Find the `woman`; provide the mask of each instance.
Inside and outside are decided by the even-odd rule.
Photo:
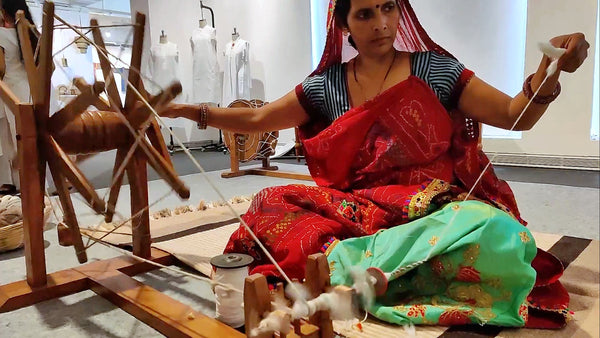
[[[512,98],[483,82],[428,37],[418,21],[407,0],[339,0],[330,2],[328,39],[320,65],[314,73],[284,97],[260,109],[228,109],[175,105],[165,116],[191,118],[201,124],[243,133],[299,127],[308,165],[318,187],[296,185],[267,188],[256,196],[244,219],[290,277],[302,278],[307,256],[322,249],[328,254],[334,284],[349,284],[351,266],[375,267],[390,275],[389,289],[369,310],[381,319],[402,324],[408,322],[446,325],[480,323],[508,326],[557,327],[565,324],[569,296],[557,280],[561,272],[559,261],[537,249],[531,235],[523,225],[511,189],[490,170],[485,171],[481,182],[473,187],[488,160],[478,148],[478,122],[510,129],[544,78],[549,59],[544,56],[537,72],[525,83],[523,92]],[[516,130],[527,130],[535,124],[558,93],[558,73],[549,78],[516,126]],[[274,276],[280,275],[262,253],[243,227],[231,236],[226,251],[250,253],[257,260],[251,272]],[[581,33],[552,38],[552,44],[568,49],[559,62],[560,71],[575,71],[586,57],[588,45]],[[358,52],[358,56],[347,63],[340,62],[344,33]],[[472,187],[474,201],[448,203],[464,199]]]
[[[25,0],[1,0],[0,9],[0,78],[22,102],[30,102],[30,93],[27,75],[22,58],[19,39],[16,27],[16,11],[23,10],[28,21],[33,22],[31,14]],[[0,103],[0,144],[1,148],[0,165],[0,194],[13,194],[17,192],[19,187],[19,179],[16,160],[17,149],[16,144],[16,128],[14,115],[4,103]],[[31,30],[30,35],[32,50],[36,48],[38,39],[36,34]]]

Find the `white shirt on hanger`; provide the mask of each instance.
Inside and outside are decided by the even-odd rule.
[[[220,102],[221,96],[219,73],[219,69],[217,57],[216,44],[216,29],[207,25],[202,28],[198,28],[193,31],[190,40],[192,49],[193,63],[193,84],[192,103],[212,103],[216,104]]]
[[[250,95],[251,81],[250,67],[249,46],[248,42],[240,38],[230,42],[226,45],[225,52],[225,65],[223,81],[223,94],[222,105],[226,106],[237,99],[251,99]]]
[[[152,47],[150,51],[149,70],[152,81],[148,89],[149,92],[155,95],[159,93],[161,90],[165,89],[175,81],[180,81],[179,56],[178,46],[174,43],[170,42],[160,43]],[[181,93],[173,102],[180,103],[184,102]]]

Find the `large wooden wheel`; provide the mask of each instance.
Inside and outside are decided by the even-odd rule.
[[[44,6],[43,26],[39,49],[39,61],[36,65],[28,34],[32,26],[21,11],[17,14],[20,43],[31,90],[33,104],[21,102],[1,80],[0,97],[14,114],[17,126],[17,141],[21,188],[27,280],[0,286],[0,313],[90,289],[167,336],[200,336],[215,335],[227,337],[242,336],[239,332],[194,310],[135,280],[132,276],[155,269],[155,264],[168,265],[177,262],[170,254],[150,248],[147,175],[147,164],[151,165],[164,180],[183,198],[189,197],[189,191],[175,173],[157,123],[151,115],[151,107],[157,110],[170,102],[181,90],[181,84],[175,84],[155,97],[149,96],[143,88],[139,73],[144,32],[145,16],[137,13],[134,25],[134,43],[125,102],[121,102],[114,80],[97,22],[91,21],[93,37],[98,50],[105,81],[88,85],[81,79],[74,81],[81,93],[61,110],[49,117],[50,80],[53,69],[52,42],[55,19],[68,26],[67,22],[54,14],[54,3],[45,1]],[[44,182],[47,163],[64,212],[64,226],[59,227],[59,241],[74,245],[78,260],[83,263],[87,260],[67,182],[76,189],[94,211],[105,216],[105,220],[111,221],[123,178],[127,174],[131,190],[131,207],[133,230],[133,254],[145,260],[134,259],[128,255],[90,263],[46,275],[43,230]],[[102,152],[115,149],[117,153],[113,173],[113,182],[107,202],[103,201],[83,174],[67,155]],[[109,100],[103,100],[99,95],[105,91]],[[99,110],[87,111],[89,106],[94,106]]]
[[[274,154],[279,131],[252,133],[254,134],[243,134],[224,131],[224,140],[230,154],[230,171],[222,173],[221,177],[226,178],[230,178],[248,175],[256,175],[313,181],[311,175],[279,171],[277,166],[271,165],[269,157]],[[236,100],[229,105],[230,108],[243,107],[258,108],[268,104],[260,100],[242,100]],[[262,160],[262,164],[261,168],[240,169],[239,163],[249,162],[253,160]]]
[[[87,262],[87,257],[68,188],[67,181],[76,189],[95,212],[105,215],[106,221],[111,221],[124,174],[127,173],[131,189],[131,211],[134,216],[134,254],[147,258],[150,253],[149,243],[150,239],[147,212],[148,200],[146,162],[183,198],[189,198],[189,191],[175,173],[165,144],[150,109],[141,101],[146,99],[154,109],[160,109],[181,92],[181,85],[177,83],[155,97],[149,97],[141,85],[141,80],[138,72],[141,62],[141,53],[133,53],[128,80],[134,88],[129,87],[123,105],[118,92],[97,21],[92,20],[91,24],[94,40],[97,46],[105,81],[88,85],[81,79],[73,80],[81,93],[62,109],[49,117],[50,83],[52,68],[52,34],[54,18],[49,15],[44,15],[44,27],[41,41],[39,67],[36,67],[29,37],[30,23],[19,13],[18,28],[34,106],[40,173],[43,178],[43,169],[47,163],[57,190],[64,215],[64,223],[58,226],[60,244],[73,245],[80,263]],[[116,149],[117,153],[108,203],[102,200],[88,180],[67,155],[96,153]],[[145,16],[138,14],[134,28],[133,50],[141,50]],[[107,95],[108,102],[99,96],[104,91]],[[22,180],[24,188],[27,192],[29,182]],[[130,149],[129,163],[123,164]],[[92,111],[86,110],[93,105],[99,110]]]
[[[263,159],[273,155],[276,147],[279,134],[278,131],[247,134],[241,134],[228,131],[223,131],[224,141],[226,146],[230,152],[234,151],[238,161],[243,163],[258,159]],[[255,99],[253,100],[236,100],[227,106],[230,107],[241,107],[258,108],[263,106],[268,103]]]

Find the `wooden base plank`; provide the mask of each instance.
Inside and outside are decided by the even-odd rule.
[[[226,172],[221,174],[221,178],[230,178],[242,176],[247,175],[256,175],[261,176],[276,177],[290,179],[302,180],[313,181],[313,178],[307,174],[303,174],[287,172],[275,171],[271,169],[264,169],[245,169],[243,170]]]
[[[146,285],[118,271],[112,271],[99,274],[90,278],[92,282],[91,289],[95,292],[130,314],[147,324],[168,337],[245,337],[242,333],[212,318],[208,317]]]
[[[129,256],[121,256],[110,259],[92,262],[78,267],[53,273],[47,276],[47,284],[42,287],[32,288],[26,280],[0,286],[0,313],[12,311],[44,301],[62,297],[87,290],[92,290],[158,331],[170,337],[206,337],[210,336],[233,337],[245,337],[242,333],[212,318],[208,317],[144,284],[130,277],[156,269],[155,265],[141,261]],[[161,250],[152,248],[150,260],[165,265],[173,265],[177,260],[171,255]]]
[[[89,288],[89,283],[87,276],[73,269],[69,269],[47,275],[47,282],[46,286],[34,288],[30,286],[26,280],[16,282],[0,286],[0,313],[8,312],[36,304],[40,302],[65,296],[83,291]]]

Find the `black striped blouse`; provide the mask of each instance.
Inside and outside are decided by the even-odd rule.
[[[324,116],[330,121],[335,120],[351,108],[346,82],[346,63],[334,65],[318,75],[310,76],[295,88],[301,104],[309,114],[317,113]],[[453,58],[432,51],[428,52],[420,52],[411,54],[411,74],[421,79],[427,83],[447,110],[452,110],[458,99],[452,95],[459,95],[461,91],[456,91],[456,87],[463,72],[471,72],[465,69],[464,65]]]

